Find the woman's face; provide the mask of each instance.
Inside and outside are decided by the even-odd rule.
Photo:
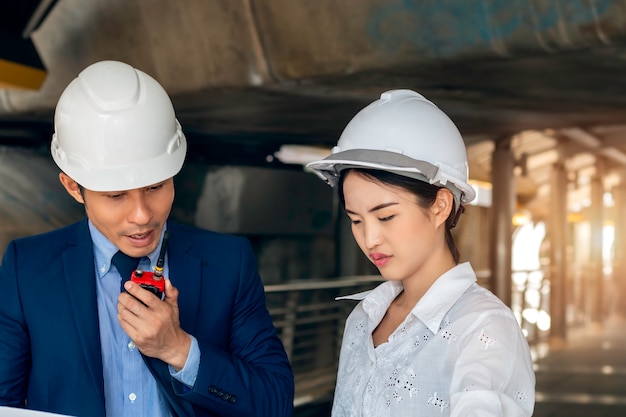
[[[430,276],[441,269],[440,263],[442,256],[449,255],[445,241],[445,221],[447,215],[439,213],[439,197],[430,208],[422,208],[417,203],[417,196],[403,189],[384,184],[355,172],[350,171],[343,182],[343,190],[346,212],[352,223],[352,231],[356,241],[363,252],[378,269],[384,278],[390,280],[403,280],[426,273]]]

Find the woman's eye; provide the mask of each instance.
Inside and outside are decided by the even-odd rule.
[[[350,219],[351,223],[354,225],[360,224],[361,222],[360,220],[352,219]]]
[[[394,218],[396,216],[394,215],[389,215],[391,216],[387,216],[379,219],[380,221],[385,222],[390,220]]]

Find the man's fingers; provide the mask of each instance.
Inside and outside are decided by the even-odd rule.
[[[124,286],[127,292],[138,300],[142,302],[146,307],[152,308],[156,306],[155,302],[161,300],[153,293],[143,288],[139,285],[131,281],[127,281]]]
[[[177,288],[173,286],[173,285],[169,279],[165,279],[165,301],[169,304],[177,306],[178,290]]]

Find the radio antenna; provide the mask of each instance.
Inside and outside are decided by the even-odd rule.
[[[163,274],[165,258],[169,236],[169,232],[167,229],[164,234],[161,246],[160,253],[156,265],[154,273],[154,279],[158,280],[162,278]]]

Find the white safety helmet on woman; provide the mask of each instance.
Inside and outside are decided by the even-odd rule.
[[[384,92],[379,99],[368,105],[355,115],[345,128],[336,146],[332,149],[332,153],[324,159],[306,164],[333,187],[337,185],[341,170],[352,168],[363,168],[383,170],[409,177],[447,188],[454,194],[457,209],[461,203],[471,202],[475,197],[475,191],[468,183],[468,160],[464,141],[457,128],[447,115],[431,102],[415,91],[403,89]]]
[[[58,101],[54,117],[55,132],[52,138],[51,151],[53,159],[61,170],[83,187],[95,191],[123,191],[152,185],[172,177],[180,171],[186,155],[187,141],[177,120],[169,96],[160,84],[147,74],[125,63],[114,61],[101,61],[87,67],[66,88]]]

